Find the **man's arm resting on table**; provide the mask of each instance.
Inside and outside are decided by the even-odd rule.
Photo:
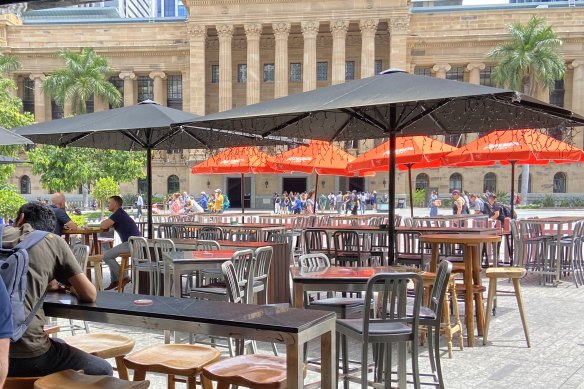
[[[71,220],[70,221],[64,224],[64,225],[67,229],[74,230],[78,229],[78,227],[76,223]]]
[[[75,294],[81,302],[95,302],[96,298],[96,291],[95,287],[83,273],[80,273],[76,275],[69,278],[68,280],[71,285],[71,293]]]
[[[8,371],[8,359],[10,343],[10,339],[6,338],[0,340],[0,388],[2,388],[4,384]]]
[[[107,218],[100,223],[100,229],[105,230],[109,230],[114,225],[114,221],[109,218]]]

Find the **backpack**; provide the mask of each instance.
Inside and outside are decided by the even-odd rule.
[[[12,312],[13,330],[12,341],[17,341],[22,337],[31,321],[35,316],[38,309],[42,306],[46,293],[44,294],[34,306],[28,316],[25,316],[25,311],[24,302],[26,293],[28,269],[29,261],[28,250],[42,240],[49,233],[45,231],[32,231],[26,238],[13,248],[7,249],[2,249],[2,238],[4,229],[4,225],[0,225],[0,276],[4,281],[11,303]]]
[[[230,206],[230,201],[227,195],[225,194],[222,196],[224,197],[223,208],[224,210],[229,208]]]
[[[511,213],[511,209],[509,205],[499,203],[499,204],[501,211],[502,214],[504,218],[517,219],[517,214],[514,209],[513,211],[513,216]]]

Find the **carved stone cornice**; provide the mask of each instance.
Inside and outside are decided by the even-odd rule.
[[[187,32],[190,37],[195,38],[200,38],[205,39],[207,36],[207,26],[199,24],[189,24],[187,27]]]
[[[335,19],[330,21],[330,30],[334,38],[335,37],[345,37],[347,33],[349,27],[350,21],[345,19]]]
[[[405,16],[400,16],[402,17],[392,17],[389,22],[388,25],[389,29],[391,33],[405,33],[409,31],[410,23],[409,17]]]
[[[233,35],[234,30],[234,26],[230,24],[220,24],[216,25],[217,34],[220,40],[221,39],[230,39]]]
[[[244,29],[246,36],[248,40],[257,39],[259,39],[262,33],[262,24],[260,23],[247,23],[249,24],[244,24]]]
[[[288,22],[276,22],[272,24],[273,32],[276,38],[287,38],[290,32],[291,26],[292,25]]]
[[[150,78],[153,79],[157,78],[164,79],[166,78],[166,73],[164,72],[158,71],[154,71],[156,72],[150,72],[149,75]]]
[[[301,27],[302,33],[305,38],[316,38],[317,35],[319,31],[319,21],[310,20],[308,21],[302,21],[301,23]]]
[[[377,27],[379,23],[379,19],[361,19],[359,22],[359,26],[362,33],[365,34],[374,34],[376,31]]]
[[[134,72],[130,71],[123,71],[119,73],[119,78],[123,80],[127,78],[133,80],[136,78],[136,74]]]

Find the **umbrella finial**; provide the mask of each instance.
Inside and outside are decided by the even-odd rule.
[[[152,100],[148,99],[147,99],[145,100],[144,100],[138,103],[139,104],[151,104],[160,105],[160,104]]]
[[[381,75],[391,74],[396,73],[407,73],[405,70],[397,68],[390,68],[385,70],[384,70],[379,73]]]

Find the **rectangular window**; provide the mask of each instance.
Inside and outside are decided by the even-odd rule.
[[[463,80],[464,82],[464,67],[455,67],[453,66],[446,74],[446,79],[458,81],[462,82]]]
[[[27,77],[23,78],[23,100],[22,98],[23,106],[23,112],[28,112],[34,114],[34,101],[35,103],[34,94],[34,81]]]
[[[138,76],[137,84],[138,94],[138,102],[141,102],[145,100],[154,100],[153,91],[153,81],[150,77],[146,76]]]
[[[560,107],[564,107],[564,99],[565,93],[564,84],[564,80],[556,80],[553,87],[549,90],[549,100],[550,104]]]
[[[167,106],[171,108],[182,110],[183,106],[183,94],[182,79],[182,75],[168,75],[167,80]]]
[[[247,81],[247,64],[238,64],[237,67],[237,82],[240,83],[246,83]]]
[[[493,79],[492,78],[492,72],[495,67],[493,66],[485,66],[485,69],[481,70],[480,73],[480,84],[485,86],[496,87],[496,85]]]
[[[383,64],[382,60],[375,60],[375,74],[379,74],[384,70],[383,68]]]
[[[355,78],[355,61],[346,61],[345,68],[345,79],[348,80],[354,80]]]
[[[414,74],[416,75],[427,76],[432,76],[432,68],[430,67],[416,67],[414,70]]]
[[[214,84],[218,84],[219,82],[219,65],[215,64],[216,65],[211,65],[211,83]]]
[[[124,81],[117,76],[113,76],[109,78],[109,82],[119,91],[122,96],[122,102],[120,106],[123,106],[124,86]],[[108,108],[112,109],[113,107],[110,103]]]
[[[300,63],[290,63],[290,74],[289,76],[290,82],[302,82],[302,64]]]
[[[328,62],[317,62],[317,81],[327,81],[328,79]]]
[[[51,100],[51,103],[52,119],[60,119],[64,117],[64,110],[63,106],[59,105],[53,100]]]
[[[94,95],[91,95],[86,101],[86,113],[93,113],[94,111]]]
[[[263,81],[266,82],[274,82],[275,78],[275,67],[273,63],[268,63],[270,64],[264,64],[263,69]]]

